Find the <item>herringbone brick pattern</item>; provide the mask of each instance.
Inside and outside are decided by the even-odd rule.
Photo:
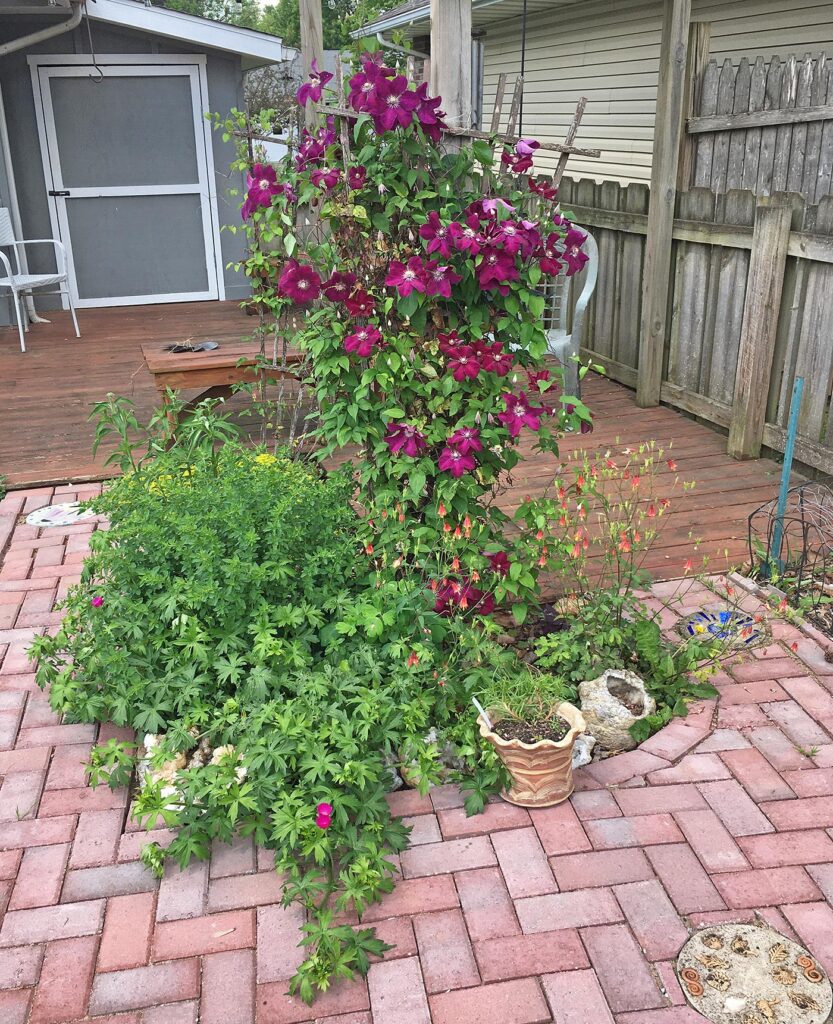
[[[36,685],[25,651],[33,633],[57,625],[54,604],[78,577],[92,524],[39,532],[19,523],[20,514],[54,499],[51,489],[11,493],[0,505],[0,548],[7,547],[0,583],[0,1016],[1,1024],[253,1024],[429,1024],[697,1024],[674,979],[673,959],[692,927],[709,922],[761,918],[810,946],[829,971],[833,968],[833,673],[818,642],[788,625],[775,622],[773,644],[719,677],[720,701],[703,703],[635,751],[581,770],[570,802],[533,813],[495,801],[483,815],[466,819],[455,787],[440,787],[424,798],[409,790],[390,796],[391,806],[413,826],[412,847],[401,856],[402,878],[393,893],[365,916],[395,948],[362,982],[336,985],[310,1009],[285,994],[298,960],[299,914],[283,907],[269,855],[245,840],[215,850],[210,862],[169,869],[160,884],[137,860],[148,835],[129,822],[127,793],[86,787],[83,764],[92,743],[119,730],[60,723]],[[694,583],[680,609],[695,609],[707,597]],[[54,498],[91,494],[95,487],[66,488]]]

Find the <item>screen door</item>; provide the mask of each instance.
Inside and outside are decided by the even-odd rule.
[[[51,180],[47,184],[61,239],[68,248],[71,269],[70,286],[77,305],[84,307],[218,298],[218,278],[199,74],[197,65],[110,65],[103,67],[104,80],[96,82],[87,66],[43,66],[38,68],[43,114],[43,131]]]

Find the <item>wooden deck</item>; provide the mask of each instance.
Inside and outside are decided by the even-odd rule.
[[[10,487],[32,487],[40,484],[103,478],[103,456],[91,457],[93,426],[87,419],[91,406],[111,391],[134,399],[140,420],[150,414],[158,398],[139,347],[144,343],[166,343],[190,339],[227,341],[250,337],[255,323],[234,303],[211,302],[82,310],[79,315],[83,338],[75,339],[66,313],[56,312],[53,324],[33,326],[27,338],[28,353],[19,353],[15,329],[0,329],[0,473],[6,476]],[[746,518],[753,509],[777,493],[779,467],[769,459],[738,463],[725,455],[725,439],[716,432],[668,408],[638,409],[631,390],[602,378],[587,380],[585,396],[597,419],[593,435],[565,439],[563,451],[591,443],[603,449],[632,445],[651,439],[672,447],[682,477],[696,480],[696,488],[675,502],[675,510],[646,565],[659,579],[681,576],[686,559],[707,553],[714,571],[744,562],[746,555]],[[513,478],[513,488],[504,501],[510,505],[523,495],[540,493],[552,478],[555,466],[539,454],[528,459]],[[692,555],[693,536],[704,540],[698,554]],[[667,470],[669,486],[674,474]]]

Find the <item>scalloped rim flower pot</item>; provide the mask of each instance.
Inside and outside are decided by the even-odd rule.
[[[480,714],[477,719],[481,736],[493,745],[510,774],[512,781],[511,786],[500,794],[504,800],[517,806],[539,808],[556,805],[568,799],[573,791],[572,750],[576,739],[586,728],[585,721],[579,709],[563,701],[554,711],[571,725],[569,731],[561,741],[543,740],[533,744],[527,744],[518,739],[506,740],[490,729]],[[489,708],[486,713],[494,724],[501,719]]]

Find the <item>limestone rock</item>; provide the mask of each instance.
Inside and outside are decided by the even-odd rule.
[[[656,706],[654,699],[647,694],[644,683],[635,673],[622,669],[608,669],[595,680],[582,682],[579,686],[582,713],[587,723],[587,730],[606,751],[623,751],[633,749],[637,744],[629,732],[630,726],[638,720],[654,713]]]
[[[576,739],[574,743],[572,755],[572,765],[573,769],[581,767],[591,762],[593,749],[596,745],[596,739],[588,733],[582,733]]]

